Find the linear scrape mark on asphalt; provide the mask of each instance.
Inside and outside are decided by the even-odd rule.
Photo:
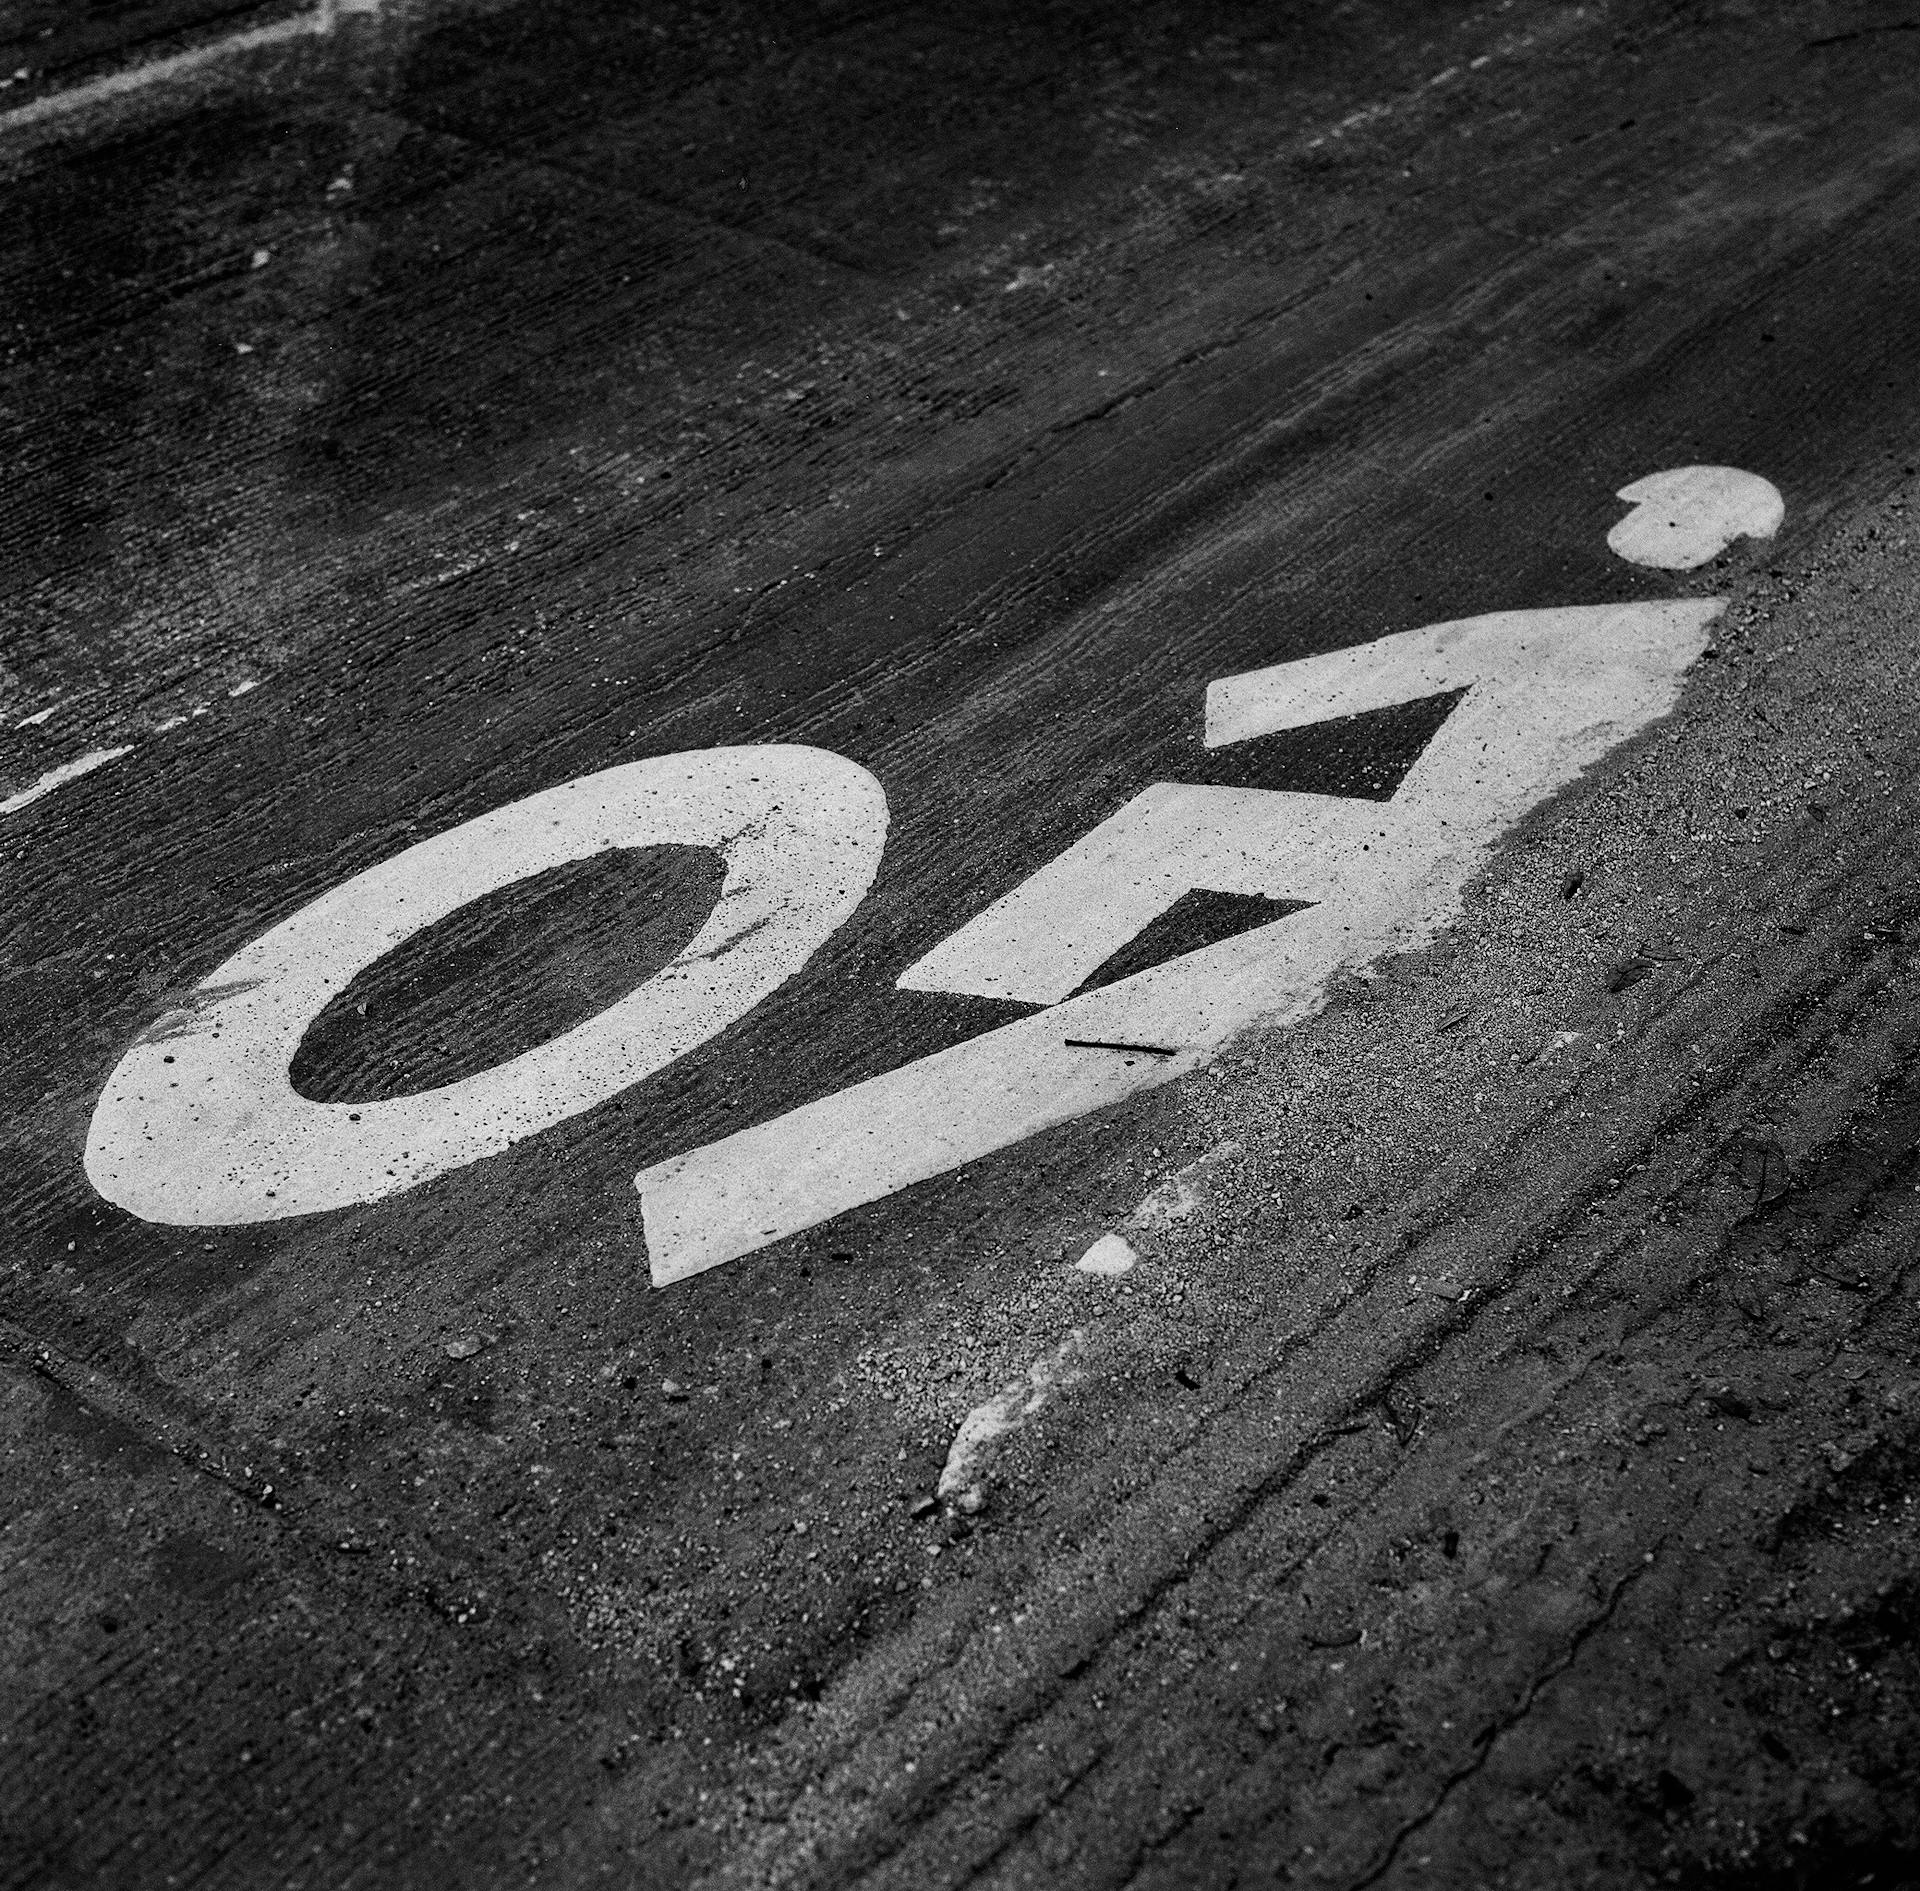
[[[179,1004],[162,1013],[132,1041],[136,1044],[164,1042],[188,1035],[202,1020],[204,1015],[224,1000],[258,988],[266,982],[264,978],[248,978],[203,987],[185,995]]]
[[[761,914],[735,933],[729,935],[704,952],[698,953],[682,953],[680,963],[690,964],[716,961],[738,948],[773,922],[770,914]]]
[[[1814,39],[1805,43],[1805,50],[1820,49],[1876,36],[1908,32],[1920,32],[1920,21],[1902,21],[1884,25],[1868,27]]]
[[[237,1497],[270,1513],[281,1522],[291,1522],[283,1506],[284,1485],[240,1475],[228,1468],[223,1449],[191,1435],[183,1440],[179,1423],[155,1408],[152,1400],[114,1374],[98,1371],[63,1355],[43,1339],[11,1320],[0,1319],[0,1345],[27,1369],[94,1416],[121,1427],[148,1447],[177,1459],[184,1467],[217,1483]],[[264,1462],[272,1455],[262,1449],[248,1453]]]

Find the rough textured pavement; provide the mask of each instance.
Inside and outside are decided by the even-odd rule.
[[[0,1879],[10,1885],[1848,1885],[1920,1879],[1920,903],[1917,899],[1920,31],[1887,5],[1490,7],[402,8],[9,128],[0,790],[13,797],[84,754],[128,751],[0,816],[4,906]],[[1340,980],[1322,1013],[1159,1090],[661,1291],[649,1287],[635,1169],[992,1027],[993,1003],[894,992],[901,968],[1155,779],[1198,778],[1196,703],[1210,678],[1478,611],[1687,596],[1730,600],[1676,710],[1513,830],[1439,941]],[[95,1196],[80,1163],[94,1101],[126,1045],[234,950],[348,875],[503,802],[613,762],[737,742],[815,742],[873,770],[893,809],[885,864],[856,921],[740,1025],[603,1107],[406,1195],[325,1216],[205,1230],[139,1221]],[[405,1095],[555,1036],[669,960],[714,897],[709,863],[662,849],[531,882],[391,955],[314,1023],[294,1075],[320,1101]],[[1753,469],[1785,495],[1784,528],[1684,575],[1632,568],[1605,549],[1628,480],[1696,460]],[[1384,798],[1433,732],[1444,702],[1274,740],[1257,785]],[[962,1422],[1013,1384],[1024,1420],[934,1500]],[[1107,1232],[1141,1257],[1111,1280],[1069,1264]]]

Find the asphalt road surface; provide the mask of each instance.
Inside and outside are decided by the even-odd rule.
[[[1920,26],[1883,0],[1151,6],[361,5],[22,12],[0,117],[6,457],[0,479],[0,1138],[7,1238],[0,1298],[0,1883],[26,1887],[1893,1886],[1920,1876],[1920,294]]]

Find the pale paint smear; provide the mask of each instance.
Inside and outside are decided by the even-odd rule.
[[[863,899],[878,867],[888,820],[884,793],[867,770],[821,749],[773,745],[716,749],[625,764],[537,793],[418,844],[326,892],[225,961],[200,987],[192,1003],[161,1018],[122,1057],[96,1107],[86,1144],[86,1172],[101,1195],[150,1222],[214,1226],[281,1218],[388,1197],[485,1156],[602,1102],[719,1032],[797,972]],[[722,891],[704,926],[672,962],[593,1018],[509,1061],[451,1084],[400,1098],[349,1104],[314,1103],[293,1091],[288,1069],[309,1023],[354,977],[420,931],[476,899],[534,874],[608,850],[666,844],[713,848],[726,862]]]
[[[1228,1141],[1207,1152],[1201,1157],[1171,1174],[1136,1206],[1126,1225],[1137,1230],[1161,1231],[1190,1219],[1201,1209],[1204,1183],[1207,1174],[1241,1150],[1239,1141]]]
[[[935,1491],[942,1499],[955,1495],[975,1484],[984,1458],[997,1441],[1020,1428],[1062,1391],[1084,1380],[1085,1329],[1075,1329],[1057,1348],[1032,1364],[1025,1375],[967,1414],[955,1435]]]
[[[46,772],[33,784],[0,802],[0,815],[13,813],[29,805],[62,786],[130,752],[131,745],[92,751]]]
[[[1725,602],[1708,599],[1502,613],[1433,626],[1214,683],[1207,694],[1206,745],[1215,747],[1457,689],[1467,691],[1389,802],[1160,783],[966,926],[902,976],[908,986],[1045,1000],[1065,992],[1187,889],[1217,887],[1316,901],[1308,909],[1075,997],[638,1174],[653,1283],[674,1282],[1184,1074],[1254,1022],[1285,1024],[1313,1014],[1336,971],[1425,943],[1457,911],[1460,893],[1501,831],[1676,703],[1683,675]]]
[[[1655,473],[1620,489],[1616,497],[1634,503],[1635,509],[1613,527],[1606,540],[1612,552],[1631,562],[1660,570],[1690,570],[1707,563],[1740,537],[1772,539],[1785,517],[1784,499],[1776,487],[1762,476],[1725,466],[1688,466]]]

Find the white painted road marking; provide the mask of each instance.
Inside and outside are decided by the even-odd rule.
[[[1369,865],[1368,856],[1407,853],[1423,860],[1430,840],[1418,820],[1409,826],[1398,809],[1382,803],[1250,789],[1157,783],[1144,791],[1039,873],[974,919],[899,977],[899,988],[996,997],[1052,1005],[1068,998],[1096,969],[1186,893],[1197,889],[1307,901],[1329,898]]]
[[[125,1054],[95,1109],[85,1162],[99,1193],[145,1218],[195,1226],[274,1219],[383,1198],[499,1150],[602,1101],[711,1037],[794,974],[863,898],[877,870],[887,824],[885,795],[866,770],[818,748],[719,749],[632,764],[545,791],[418,845],[325,894],[231,958]],[[1210,749],[1454,691],[1465,692],[1389,802],[1174,783],[1156,783],[901,975],[901,987],[1005,997],[1045,1010],[692,1152],[645,1168],[637,1176],[654,1283],[681,1279],[1180,1075],[1255,1021],[1282,1025],[1317,1010],[1333,972],[1430,939],[1499,833],[1672,705],[1722,600],[1501,612],[1434,626],[1215,682],[1207,692],[1204,740]],[[431,1092],[350,1107],[299,1098],[288,1071],[305,1029],[356,975],[416,932],[503,885],[604,849],[675,843],[715,848],[728,863],[721,899],[697,938],[668,966],[593,1019],[503,1065]],[[1728,531],[1778,527],[1774,488],[1730,469],[1679,469],[1628,488],[1667,550],[1725,544]],[[1189,892],[1308,902],[1299,912],[1087,992],[1085,980]],[[53,772],[33,795],[123,749]]]
[[[722,1030],[799,970],[864,897],[878,868],[888,820],[884,792],[867,770],[822,749],[774,745],[717,749],[626,764],[537,793],[425,841],[333,888],[228,959],[203,983],[190,1006],[160,1018],[120,1060],[95,1110],[86,1148],[86,1171],[100,1194],[144,1219],[180,1225],[219,1225],[276,1219],[380,1199],[481,1158],[600,1103]],[[726,859],[725,884],[705,925],[673,962],[594,1018],[506,1063],[444,1087],[397,1099],[355,1104],[316,1104],[292,1090],[288,1069],[309,1023],[353,978],[410,937],[476,899],[530,875],[607,850],[668,844],[713,848]]]
[[[1704,626],[1725,609],[1722,599],[1501,612],[1435,625],[1216,682],[1207,691],[1205,741],[1208,749],[1465,688],[1466,693],[1405,776],[1388,806],[1423,810],[1444,824],[1490,839],[1541,798],[1572,779],[1640,727],[1673,707],[1681,673],[1705,647]]]
[[[1785,517],[1784,501],[1776,486],[1758,475],[1725,466],[1688,466],[1655,473],[1619,490],[1617,497],[1635,503],[1635,509],[1611,529],[1607,543],[1615,554],[1631,562],[1662,570],[1691,570],[1705,564],[1741,536],[1766,539],[1775,536]]]
[[[1192,806],[1264,810],[1274,826],[1268,841],[1242,823],[1218,859],[1252,873],[1297,860],[1302,877],[1279,890],[1319,901],[1308,909],[1094,990],[638,1174],[653,1283],[682,1279],[1183,1074],[1254,1021],[1284,1025],[1316,1010],[1335,971],[1423,942],[1456,910],[1460,891],[1505,826],[1670,708],[1724,601],[1711,599],[1503,613],[1414,631],[1216,683],[1208,692],[1206,742],[1216,746],[1465,687],[1468,691],[1388,803],[1262,792],[1258,801],[1195,802],[1150,790],[914,967],[944,962],[962,990],[1070,991],[1098,946],[1194,877],[1185,864]],[[1100,838],[1115,826],[1158,850],[1135,860]],[[1326,873],[1291,836],[1304,830],[1345,869]],[[1097,1044],[1166,1047],[1172,1056],[1093,1048]]]

